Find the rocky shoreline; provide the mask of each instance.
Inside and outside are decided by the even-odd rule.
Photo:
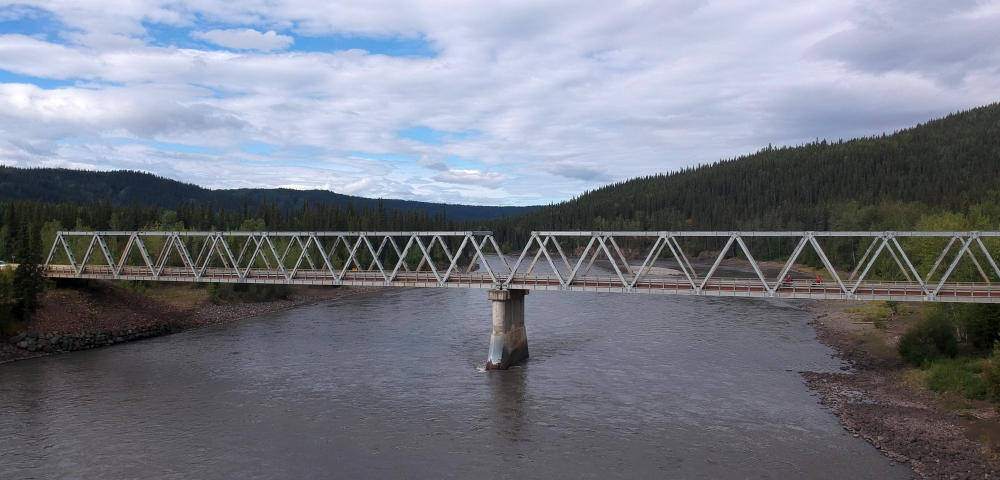
[[[150,338],[213,325],[350,296],[382,290],[387,287],[353,287],[349,288],[330,288],[303,295],[293,295],[291,299],[266,302],[216,304],[204,303],[185,310],[162,304],[142,305],[154,301],[140,298],[139,294],[132,294],[125,300],[135,309],[147,308],[162,313],[148,317],[120,315],[117,321],[105,321],[89,324],[81,319],[82,313],[53,321],[45,319],[29,323],[28,327],[41,326],[36,330],[24,330],[8,338],[0,347],[0,363],[38,357],[46,355],[83,350]],[[105,315],[114,316],[114,312],[103,312],[97,307],[86,313],[98,316]],[[93,326],[107,327],[112,325],[117,328],[87,328]]]
[[[998,453],[988,440],[974,438],[972,426],[975,422],[996,425],[996,412],[990,408],[969,409],[960,413],[945,408],[938,394],[921,387],[908,378],[902,361],[887,355],[883,358],[874,357],[863,349],[860,337],[869,326],[859,324],[842,311],[849,305],[841,301],[814,301],[805,306],[814,314],[813,324],[820,342],[836,350],[840,358],[850,363],[853,371],[846,373],[802,372],[809,387],[820,393],[820,402],[830,408],[847,431],[866,440],[890,458],[901,464],[909,463],[915,473],[926,479],[973,479],[996,478],[1000,468]]]
[[[173,333],[173,327],[169,326],[141,327],[134,330],[130,329],[124,331],[89,333],[69,334],[33,332],[22,331],[8,339],[8,343],[13,345],[30,353],[38,352],[47,353],[77,351],[129,341],[138,340]]]

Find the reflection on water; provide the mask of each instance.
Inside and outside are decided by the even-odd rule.
[[[527,369],[531,367],[525,364],[508,370],[499,375],[488,375],[487,381],[490,395],[490,404],[489,409],[493,422],[493,428],[510,442],[525,440],[524,433],[526,410],[525,399],[525,393]]]
[[[208,477],[288,478],[371,477],[683,478],[908,478],[909,470],[891,463],[867,444],[847,434],[806,389],[798,370],[837,371],[841,364],[815,339],[806,313],[786,303],[739,299],[533,292],[525,301],[531,360],[508,371],[484,371],[490,328],[490,307],[483,290],[392,290],[115,347],[0,365],[0,478],[67,478]]]

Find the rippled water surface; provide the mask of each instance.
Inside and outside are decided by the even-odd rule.
[[[807,313],[790,304],[758,300],[603,294],[533,292],[526,298],[526,320],[531,360],[506,372],[484,371],[491,321],[485,290],[401,289],[365,295],[130,344],[0,365],[0,478],[440,478],[909,478],[909,469],[895,465],[864,442],[847,434],[806,388],[798,370],[836,371],[842,365],[816,340]]]

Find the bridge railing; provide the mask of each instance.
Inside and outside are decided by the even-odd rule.
[[[1000,232],[811,232],[731,231],[727,232],[661,231],[651,232],[617,231],[604,232],[534,231],[524,246],[513,252],[504,252],[490,231],[373,232],[256,232],[58,231],[45,264],[51,277],[174,281],[505,288],[709,295],[738,294],[745,296],[847,298],[890,298],[953,301],[963,298],[1000,298],[991,285],[1000,279],[1000,269],[990,249],[999,250]],[[797,263],[808,253],[822,267],[823,281],[812,282],[797,270]],[[767,251],[775,242],[792,253],[781,262],[758,262],[753,254]],[[831,248],[839,252],[848,247],[854,259],[851,271],[837,269],[826,253]],[[951,280],[957,271],[984,281],[970,283]]]

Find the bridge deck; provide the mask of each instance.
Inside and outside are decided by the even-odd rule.
[[[817,299],[925,301],[927,297],[919,285],[907,282],[862,282],[852,295],[844,293],[838,284],[830,282],[799,281],[763,284],[759,280],[750,278],[718,278],[710,280],[701,288],[677,276],[645,278],[632,286],[623,284],[620,279],[612,276],[591,276],[575,279],[564,286],[554,274],[516,275],[511,279],[501,277],[497,283],[486,273],[459,273],[451,275],[446,281],[440,283],[432,272],[410,272],[397,274],[392,281],[387,281],[377,272],[346,272],[340,280],[326,271],[298,271],[290,280],[279,270],[252,269],[244,276],[222,269],[208,269],[197,278],[188,268],[165,268],[160,275],[154,275],[147,269],[126,267],[116,274],[110,267],[88,266],[79,274],[70,266],[49,266],[48,276],[52,278],[71,278],[109,280],[306,285],[494,289],[503,287],[513,289],[584,292],[629,293],[739,297]],[[936,300],[946,302],[1000,302],[1000,287],[985,283],[949,283],[936,294]]]

